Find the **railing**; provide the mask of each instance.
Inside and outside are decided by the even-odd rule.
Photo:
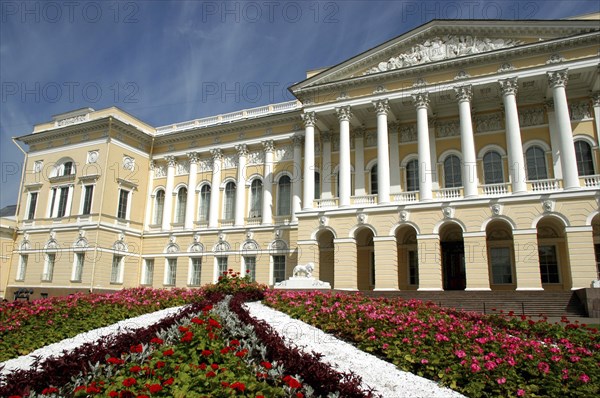
[[[316,199],[314,202],[316,208],[326,208],[337,207],[338,205],[338,198],[332,198],[328,199]]]
[[[486,184],[481,186],[484,195],[491,196],[506,195],[509,191],[509,183],[499,183],[495,184]]]
[[[229,227],[234,225],[234,220],[232,219],[221,219],[220,222],[221,227]]]
[[[285,215],[283,216],[274,216],[274,224],[277,225],[286,225],[290,224],[291,215]]]
[[[362,195],[360,196],[353,196],[352,199],[352,203],[355,204],[363,204],[372,205],[377,203],[377,195]]]
[[[554,191],[559,189],[559,180],[555,179],[546,179],[542,180],[533,180],[528,182],[531,186],[531,191],[535,192]]]
[[[247,218],[245,219],[246,225],[254,226],[256,225],[260,225],[262,221],[262,217],[250,217],[252,218]]]
[[[200,221],[196,221],[195,224],[200,228],[207,228],[208,226],[208,220],[202,220]]]
[[[600,175],[591,175],[589,176],[585,176],[582,178],[583,182],[582,186],[586,188],[596,188],[600,187]]]
[[[461,198],[462,196],[462,187],[454,187],[452,188],[442,188],[436,191],[436,197],[440,199],[450,199]]]
[[[391,195],[391,198],[392,202],[406,203],[419,201],[418,200],[418,191],[413,191],[409,192],[405,192],[394,194]]]

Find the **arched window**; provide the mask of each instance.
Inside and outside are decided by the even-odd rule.
[[[199,209],[199,221],[208,221],[210,203],[211,189],[210,185],[205,184],[200,188]]]
[[[583,140],[579,140],[575,142],[575,148],[577,164],[578,174],[582,176],[594,175],[594,167],[592,153],[592,149],[589,143]]]
[[[316,171],[314,173],[314,184],[315,188],[314,197],[316,199],[320,199],[321,197],[321,192],[320,173]]]
[[[184,223],[185,219],[186,210],[187,202],[187,188],[183,187],[178,190],[177,196],[176,215],[175,219],[175,223]]]
[[[291,180],[289,176],[285,175],[279,179],[278,184],[278,195],[277,200],[278,204],[278,208],[277,215],[287,215],[291,214]]]
[[[165,195],[165,191],[161,189],[161,190],[157,191],[155,196],[154,203],[154,213],[153,224],[159,224],[162,222],[164,209]]]
[[[548,177],[546,165],[545,152],[541,147],[537,146],[532,146],[527,149],[525,153],[527,169],[527,174],[528,180],[540,180],[547,179]]]
[[[418,161],[417,159],[413,159],[406,164],[406,185],[407,183],[406,189],[408,192],[419,191],[419,176]]]
[[[69,161],[63,164],[63,171],[61,175],[65,176],[73,174],[74,169],[73,168],[73,162]]]
[[[233,220],[235,212],[235,205],[236,185],[232,180],[226,184],[225,188],[224,203],[224,213],[223,218],[226,220]]]
[[[502,160],[501,156],[498,152],[494,151],[488,151],[483,157],[484,179],[484,184],[499,184],[504,182],[503,172],[502,167]]]
[[[250,207],[249,218],[258,218],[262,217],[262,203],[263,185],[261,180],[257,178],[253,180],[251,184]]]
[[[377,168],[377,164],[373,165],[370,171],[370,191],[371,195],[375,195],[378,194]]]
[[[444,170],[445,184],[445,188],[451,188],[458,187],[462,186],[462,179],[460,159],[455,155],[449,155],[444,161]]]

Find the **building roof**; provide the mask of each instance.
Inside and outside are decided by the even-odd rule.
[[[0,209],[0,217],[14,217],[16,214],[16,210],[17,206],[15,205],[11,205],[7,206],[4,206],[6,207]]]

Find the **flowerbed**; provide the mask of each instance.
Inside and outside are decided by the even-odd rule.
[[[406,301],[399,299],[371,298],[356,294],[335,294],[315,292],[290,292],[268,291],[264,303],[344,339],[354,342],[361,349],[385,358],[403,370],[435,380],[468,396],[597,396],[600,392],[600,341],[597,331],[575,326],[565,328],[542,321],[536,322],[526,319],[505,317],[500,315],[489,316],[446,309],[414,300]]]
[[[163,290],[144,288],[125,289],[111,294],[86,294],[80,293],[65,297],[55,297],[27,302],[0,303],[0,361],[27,354],[41,347],[76,335],[83,332],[115,323],[115,322],[166,308],[182,305],[200,300],[204,294],[203,290],[174,289],[170,290]]]

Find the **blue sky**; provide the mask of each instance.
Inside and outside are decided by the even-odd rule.
[[[51,120],[52,115],[84,107],[100,109],[114,105],[155,126],[293,99],[287,90],[288,86],[304,78],[307,70],[333,65],[433,19],[554,19],[600,11],[600,2],[596,0],[530,1],[319,1],[135,1],[84,1],[61,2],[0,0],[0,156],[1,174],[0,207],[16,203],[23,157],[10,138],[31,133],[34,124]]]

